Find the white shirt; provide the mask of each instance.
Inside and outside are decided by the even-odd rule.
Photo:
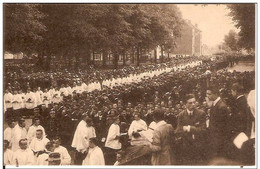
[[[34,158],[35,160],[34,156],[33,151],[28,148],[26,150],[18,149],[19,150],[15,151],[14,156],[14,160],[15,164],[17,160],[18,163],[18,166],[30,165],[34,165]]]
[[[121,149],[121,142],[120,144],[119,139],[114,139],[117,137],[115,136],[120,136],[120,129],[119,125],[113,124],[112,124],[109,129],[108,135],[106,140],[105,147],[106,147],[114,149]]]
[[[66,148],[62,146],[60,146],[53,151],[56,152],[60,153],[61,159],[61,165],[70,165],[71,163],[71,158]]]
[[[88,153],[85,159],[83,160],[82,165],[105,165],[105,162],[103,153],[101,149],[97,146],[93,148],[90,148]]]
[[[50,140],[45,137],[41,138],[43,139],[33,138],[29,146],[34,152],[43,151],[45,150],[45,147],[46,145]]]
[[[14,155],[13,151],[9,150],[11,149],[6,149],[8,150],[4,151],[4,166],[10,165],[14,165],[15,164],[14,161]]]
[[[36,130],[41,129],[43,132],[43,137],[45,137],[45,129],[40,125],[37,126],[33,125],[31,126],[30,126],[28,131],[27,136],[29,143],[30,143],[33,138],[36,138]]]
[[[47,108],[49,103],[50,105],[51,96],[52,95],[48,92],[44,93],[43,92],[42,99],[43,102],[46,106]]]
[[[131,124],[128,131],[128,135],[131,137],[133,132],[137,132],[139,130],[145,130],[143,131],[147,130],[147,126],[146,122],[141,119],[140,120],[136,121],[138,120],[134,120]]]

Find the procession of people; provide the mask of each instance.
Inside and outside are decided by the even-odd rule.
[[[188,57],[173,58],[169,62],[135,67],[129,67],[117,70],[99,70],[92,68],[75,72],[62,71],[45,73],[41,72],[27,73],[26,77],[17,76],[15,72],[8,72],[6,78],[8,82],[5,87],[4,102],[4,122],[9,125],[4,132],[4,165],[124,165],[208,165],[215,164],[216,160],[222,159],[219,165],[229,160],[239,165],[255,165],[255,113],[254,96],[255,72],[227,72],[228,61],[221,58],[213,61],[202,57],[192,56]],[[32,119],[31,127],[27,128],[24,121]],[[140,160],[142,152],[145,158]]]

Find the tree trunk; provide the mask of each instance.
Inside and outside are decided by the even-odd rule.
[[[134,64],[135,56],[135,52],[133,48],[132,51],[131,63]]]
[[[137,59],[136,57],[137,61],[137,66],[139,66],[140,62],[140,50],[138,46],[137,51]]]
[[[163,47],[161,45],[161,59],[160,57],[162,63],[163,61]]]
[[[117,53],[113,53],[113,54],[114,68],[117,69],[118,67],[119,54]]]
[[[126,52],[124,52],[123,55],[123,66],[125,66],[126,58]]]
[[[156,64],[157,60],[157,49],[155,47],[154,52],[154,61]]]
[[[107,51],[105,51],[103,52],[102,63],[103,67],[107,66],[106,65],[107,55],[108,55]]]

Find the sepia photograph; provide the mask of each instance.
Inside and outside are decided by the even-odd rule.
[[[16,3],[2,2],[3,49],[2,98],[3,140],[2,157],[3,167],[12,168],[32,166],[37,167],[75,167],[142,166],[174,167],[203,166],[236,166],[240,167],[249,166],[253,167],[257,165],[256,134],[256,73],[256,35],[257,3],[122,3]]]

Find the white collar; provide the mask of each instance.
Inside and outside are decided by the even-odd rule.
[[[221,98],[219,97],[213,102],[213,106],[215,106]]]
[[[235,99],[238,99],[244,96],[245,95],[240,95]]]
[[[194,112],[187,109],[188,115],[192,115],[193,113]]]

